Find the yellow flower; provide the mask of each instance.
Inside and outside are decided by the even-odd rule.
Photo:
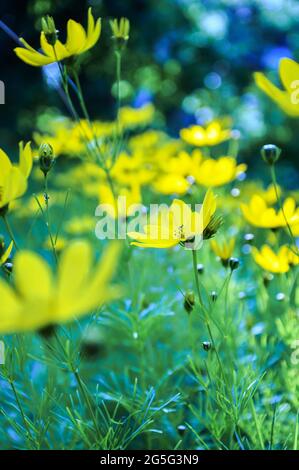
[[[125,218],[134,214],[135,214],[137,207],[140,207],[141,203],[141,195],[139,183],[135,183],[128,187],[123,187],[119,189],[116,195],[113,194],[110,185],[101,185],[98,192],[99,196],[99,200],[100,204],[105,206],[105,209],[109,216],[113,218]]]
[[[13,286],[0,278],[0,296],[1,300],[0,323],[0,333],[6,334],[25,331],[36,330],[54,324],[69,322],[80,316],[89,313],[103,304],[116,298],[119,294],[119,288],[110,285],[110,281],[115,270],[119,252],[119,244],[113,244],[108,247],[101,260],[95,266],[90,244],[84,241],[78,241],[70,244],[62,253],[57,274],[54,276],[49,266],[41,256],[29,251],[21,251],[16,254],[14,262]]]
[[[244,216],[248,222],[254,226],[262,228],[269,228],[273,229],[282,227],[286,227],[287,224],[285,219],[287,219],[289,225],[299,223],[299,208],[296,208],[295,200],[290,197],[285,200],[283,206],[283,210],[276,211],[273,207],[268,207],[264,199],[259,195],[254,195],[248,204],[241,204],[241,208]]]
[[[194,174],[196,182],[206,187],[214,187],[221,186],[230,182],[234,180],[238,175],[246,170],[247,166],[243,164],[238,165],[235,159],[231,157],[222,157],[217,160],[210,158],[203,161],[196,170]]]
[[[13,243],[12,241],[4,252],[4,243],[1,243],[0,246],[0,266],[1,266],[6,263],[6,262],[10,255],[13,247]]]
[[[288,262],[290,266],[297,266],[299,263],[299,252],[298,247],[294,246],[293,247],[285,246],[285,251]]]
[[[129,129],[141,126],[147,126],[153,121],[155,110],[154,106],[150,103],[149,103],[140,108],[122,107],[119,111],[118,117],[120,125],[124,129]]]
[[[69,241],[65,238],[60,236],[55,239],[54,237],[54,242],[55,250],[56,252],[60,252],[67,246],[68,242]],[[44,244],[45,248],[51,251],[53,248],[52,243],[50,238],[48,238]]]
[[[95,229],[96,222],[95,218],[88,216],[82,216],[80,217],[75,217],[68,221],[65,226],[64,228],[66,232],[72,235],[84,234],[93,233]]]
[[[161,194],[168,195],[174,194],[183,195],[189,190],[190,184],[187,179],[180,175],[175,173],[171,174],[168,174],[157,178],[154,182],[152,186],[155,191]]]
[[[217,145],[227,140],[231,137],[231,129],[222,129],[221,125],[219,121],[213,121],[205,128],[201,126],[197,125],[190,126],[189,128],[181,129],[180,134],[181,138],[187,143],[191,145],[198,146],[212,146]]]
[[[263,245],[260,251],[255,247],[252,248],[252,254],[254,259],[257,264],[265,270],[274,273],[285,273],[289,270],[289,266],[288,257],[286,250],[287,247],[284,246],[280,248],[277,254],[267,245]]]
[[[235,239],[231,237],[228,241],[224,241],[220,243],[213,239],[211,241],[211,247],[213,251],[221,260],[224,265],[226,265],[230,257],[232,257],[233,252],[235,245]]]
[[[41,32],[40,41],[42,52],[39,52],[31,47],[22,37],[20,40],[25,47],[18,47],[14,49],[17,56],[27,64],[38,67],[47,65],[54,62],[60,61],[75,55],[80,55],[93,47],[99,39],[101,31],[101,19],[99,18],[96,23],[92,14],[91,8],[88,9],[88,22],[87,31],[85,31],[82,25],[71,19],[67,22],[67,39],[65,44],[62,44],[58,39],[56,42],[54,47],[48,43],[44,32]]]
[[[280,60],[279,67],[279,73],[281,81],[284,87],[284,91],[274,85],[263,73],[257,72],[254,75],[257,86],[274,101],[275,101],[284,112],[290,116],[295,117],[299,116],[298,84],[299,70],[299,65],[294,61],[288,58],[284,58]]]
[[[5,207],[12,201],[23,195],[27,188],[27,181],[32,168],[32,153],[30,143],[27,143],[24,148],[22,141],[19,145],[19,165],[13,165],[5,152],[0,149],[0,209]]]
[[[144,233],[134,232],[129,232],[128,236],[137,241],[131,242],[131,245],[148,248],[168,248],[173,247],[179,244],[193,243],[196,237],[205,238],[205,232],[209,232],[210,237],[215,233],[211,234],[211,228],[217,230],[215,223],[214,214],[216,210],[216,197],[210,189],[206,194],[200,212],[192,212],[189,206],[182,201],[175,199],[169,209],[160,210],[155,224],[144,225]]]

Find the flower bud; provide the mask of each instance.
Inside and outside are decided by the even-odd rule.
[[[210,341],[204,341],[202,344],[202,346],[205,351],[209,351],[210,350],[212,346]]]
[[[278,294],[277,292],[275,299],[276,297],[276,300],[280,302],[285,300],[285,294],[281,292],[279,292]]]
[[[195,303],[195,297],[193,292],[191,291],[190,291],[185,294],[184,303],[184,307],[187,313],[190,314],[192,311],[194,307]]]
[[[262,157],[265,162],[270,165],[274,165],[278,160],[280,156],[281,152],[280,148],[273,144],[267,144],[262,147],[261,152]]]
[[[53,148],[50,144],[46,143],[42,143],[39,149],[39,163],[41,171],[43,172],[45,176],[46,176],[53,166],[55,162],[55,160]]]
[[[43,17],[41,21],[42,30],[44,34],[48,44],[55,46],[56,42],[58,38],[58,31],[55,26],[54,18],[48,15],[44,17]]]
[[[204,265],[199,263],[198,265],[197,263],[197,270],[198,274],[203,274],[204,272]]]
[[[130,27],[130,23],[128,19],[126,18],[121,18],[120,20],[116,19],[114,19],[110,21],[110,25],[112,33],[112,38],[115,42],[118,49],[122,49],[125,45],[129,38]]]
[[[92,327],[90,325],[84,333],[81,344],[81,348],[80,353],[84,359],[93,360],[97,359],[99,357],[104,357],[106,354],[106,347],[102,333],[100,329],[96,326]]]
[[[218,297],[218,295],[216,291],[212,291],[210,294],[210,299],[211,297],[212,302],[216,302],[216,301]]]
[[[186,430],[187,429],[185,425],[178,425],[177,428],[178,433],[181,437],[182,436],[185,434]]]
[[[233,271],[235,270],[238,269],[239,265],[239,259],[237,258],[232,257],[230,258],[229,259],[229,266],[232,272]]]
[[[263,283],[266,288],[267,288],[269,284],[273,279],[274,278],[273,274],[269,273],[264,273],[263,278]]]
[[[9,275],[12,273],[13,269],[13,263],[9,261],[5,262],[7,263],[4,263],[3,267],[6,273]]]

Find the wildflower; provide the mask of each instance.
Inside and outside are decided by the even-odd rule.
[[[8,207],[8,204],[23,195],[27,188],[27,181],[32,168],[32,163],[33,161],[30,143],[28,143],[24,146],[22,142],[19,143],[19,165],[13,165],[5,152],[0,149],[0,209],[5,211]]]
[[[44,30],[41,32],[40,41],[42,52],[40,52],[34,49],[21,37],[20,40],[24,47],[18,47],[14,49],[17,56],[27,64],[38,67],[47,65],[74,56],[82,54],[93,47],[99,39],[101,31],[101,21],[100,17],[95,23],[91,8],[88,9],[88,22],[87,31],[85,31],[82,25],[71,19],[67,22],[67,39],[65,44],[61,43],[58,38],[53,46],[48,42],[46,34]]]
[[[213,121],[205,128],[201,126],[197,125],[190,126],[189,128],[181,129],[180,134],[181,138],[188,144],[200,147],[209,146],[214,146],[219,144],[227,140],[231,137],[231,129],[223,129],[219,121]]]
[[[224,266],[228,266],[228,261],[231,256],[232,256],[235,245],[235,238],[231,238],[227,241],[223,241],[221,244],[215,240],[211,240],[211,244],[210,245],[214,253],[219,257],[221,261]]]
[[[118,119],[121,126],[123,130],[129,129],[133,129],[137,127],[141,127],[149,125],[153,121],[155,110],[154,106],[150,103],[149,103],[139,108],[125,107],[120,108],[118,115]]]
[[[12,241],[6,249],[5,250],[5,246],[3,237],[1,235],[0,240],[0,266],[4,265],[8,259],[12,251],[13,246],[13,242]]]
[[[277,254],[267,245],[263,245],[261,249],[259,250],[255,247],[252,248],[252,255],[256,263],[265,270],[271,273],[285,273],[289,270],[289,266],[288,259],[285,246],[280,248]]]
[[[119,294],[119,288],[110,285],[110,281],[114,272],[119,252],[119,244],[113,244],[108,248],[100,261],[94,267],[90,243],[83,241],[76,241],[67,246],[61,256],[57,275],[54,277],[49,266],[42,257],[33,252],[27,251],[20,251],[16,254],[14,262],[14,284],[12,285],[0,279],[1,310],[0,315],[0,333],[5,334],[24,331],[37,330],[48,326],[71,321],[76,317],[81,316],[88,313],[102,304],[116,298]]]
[[[281,152],[281,149],[275,145],[271,144],[268,144],[263,146],[261,150],[261,154],[263,159],[267,164],[271,165],[275,164],[278,160],[280,156]]]
[[[197,237],[203,238],[207,238],[208,232],[212,232],[216,229],[214,215],[216,208],[216,198],[212,190],[208,190],[205,196],[200,212],[192,212],[189,206],[180,200],[175,199],[169,209],[159,212],[156,224],[149,224],[144,227],[144,233],[133,232],[129,232],[128,236],[136,241],[131,242],[132,245],[149,248],[169,248],[180,244],[188,247],[190,243],[195,242]]]
[[[225,156],[216,160],[211,158],[204,160],[195,171],[194,175],[196,182],[206,187],[216,187],[224,185],[234,180],[238,175],[246,170],[247,166],[243,164],[238,165],[235,159],[231,157]]]
[[[286,219],[290,226],[299,222],[299,208],[296,208],[296,204],[294,199],[290,197],[285,200],[283,204],[283,212],[281,209],[277,211],[273,207],[268,207],[264,199],[260,195],[254,194],[249,203],[250,204],[241,204],[241,208],[244,216],[248,222],[254,226],[262,228],[269,228],[274,229],[287,226]]]
[[[155,191],[161,194],[168,195],[175,194],[179,195],[183,195],[187,192],[190,187],[190,184],[187,179],[177,174],[168,174],[157,178],[153,183],[152,186]]]
[[[291,59],[287,58],[280,59],[279,68],[279,72],[280,78],[284,87],[284,91],[274,85],[263,73],[257,72],[254,75],[257,86],[274,101],[275,101],[284,112],[290,116],[295,117],[299,117],[299,111],[296,87],[299,74],[299,65]]]

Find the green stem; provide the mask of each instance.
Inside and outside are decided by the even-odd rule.
[[[54,240],[52,236],[51,229],[50,220],[49,201],[48,184],[48,180],[47,173],[45,173],[44,184],[45,182],[45,190],[44,195],[45,199],[46,211],[46,224],[48,231],[52,248],[52,249],[56,263],[57,265],[58,263],[58,259]]]
[[[196,287],[198,299],[199,303],[204,314],[205,319],[205,323],[211,342],[216,355],[217,361],[227,388],[228,388],[228,384],[221,360],[216,345],[211,328],[208,315],[207,315],[202,299],[201,295],[197,269],[197,254],[196,250],[192,250],[193,260],[193,267]]]
[[[17,243],[11,227],[6,214],[2,215],[3,220],[8,233],[10,237],[13,242],[16,249],[19,250],[19,247]]]
[[[27,434],[27,438],[34,444],[34,440],[29,426],[23,409],[16,389],[14,383],[12,379],[10,377],[9,382],[9,383],[13,392],[15,399],[21,415]],[[34,447],[35,449],[35,444]]]
[[[276,197],[279,204],[279,207],[282,212],[284,219],[285,220],[289,235],[293,245],[296,247],[295,250],[291,246],[290,248],[298,257],[299,255],[299,251],[296,245],[296,241],[291,228],[287,219],[282,202],[278,189],[275,168],[274,163],[273,165],[270,165],[270,169],[271,177],[275,192]]]

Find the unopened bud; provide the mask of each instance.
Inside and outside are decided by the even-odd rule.
[[[193,292],[191,291],[190,291],[185,294],[184,303],[184,307],[187,313],[190,314],[192,311],[194,307],[195,303],[195,297]]]
[[[229,266],[232,272],[233,271],[235,270],[238,269],[239,265],[239,259],[237,258],[231,257],[229,260]]]
[[[204,341],[202,344],[202,346],[205,351],[209,351],[211,349],[211,345],[212,346],[210,341]]]
[[[198,274],[203,274],[204,272],[204,265],[199,263],[198,265],[197,263],[197,270]]]
[[[46,143],[42,143],[39,149],[39,163],[41,171],[43,172],[45,176],[46,176],[53,166],[55,162],[55,160],[53,148],[50,144]]]
[[[187,429],[185,425],[178,425],[177,428],[178,433],[181,437],[182,436],[185,434],[186,430]]]
[[[216,302],[216,301],[218,297],[218,295],[216,291],[212,291],[210,294],[210,299],[211,297],[212,302]]]
[[[262,147],[261,152],[262,157],[265,162],[270,165],[274,165],[278,160],[280,156],[281,152],[280,148],[273,144],[267,144]]]
[[[266,288],[267,288],[269,284],[273,279],[274,278],[273,274],[269,273],[264,273],[263,278],[263,283]]]
[[[55,23],[53,17],[52,17],[48,15],[44,17],[43,17],[41,21],[42,30],[49,45],[55,46],[56,42],[58,38],[58,31],[56,28]]]
[[[120,20],[116,19],[114,19],[110,21],[110,25],[112,33],[112,38],[115,42],[117,47],[117,49],[122,49],[125,45],[127,42],[129,38],[130,27],[130,23],[128,19],[126,18],[121,18]]]

